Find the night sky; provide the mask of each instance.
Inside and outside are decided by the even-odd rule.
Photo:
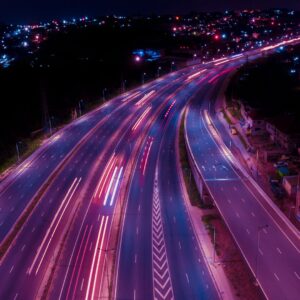
[[[139,14],[162,13],[187,13],[191,11],[214,11],[216,10],[223,11],[227,9],[252,8],[286,7],[300,10],[300,0],[1,0],[0,13],[0,21],[18,23],[29,23],[57,18],[89,15],[94,16],[116,13],[117,14]]]

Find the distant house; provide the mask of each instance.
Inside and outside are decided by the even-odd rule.
[[[266,129],[270,136],[270,139],[276,144],[277,144],[283,148],[288,151],[292,151],[297,150],[300,143],[300,129],[295,119],[291,117],[278,117],[270,119],[266,122]]]
[[[265,119],[262,113],[258,110],[254,109],[249,106],[245,106],[241,103],[241,113],[245,120],[247,129],[250,134],[254,136],[257,135],[261,135],[266,134],[266,124]]]

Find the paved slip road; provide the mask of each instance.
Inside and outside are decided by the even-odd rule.
[[[283,230],[278,225],[278,220],[261,205],[259,201],[264,201],[256,186],[252,184],[249,175],[245,172],[241,172],[235,165],[235,158],[228,153],[218,135],[205,115],[211,115],[211,120],[217,124],[217,129],[222,133],[222,137],[228,145],[230,137],[222,130],[221,125],[214,114],[214,108],[208,103],[214,103],[223,82],[228,74],[216,79],[220,82],[213,82],[210,86],[211,92],[204,102],[200,97],[191,102],[188,108],[186,120],[186,137],[192,154],[199,171],[202,175],[208,188],[240,248],[256,276],[265,294],[269,299],[280,300],[285,299],[294,300],[299,299],[300,291],[300,255],[299,238],[290,230]]]

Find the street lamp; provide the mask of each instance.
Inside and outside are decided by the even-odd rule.
[[[208,224],[208,228],[211,228],[213,231],[213,264],[215,263],[216,253],[216,230],[214,225],[210,224]]]
[[[107,88],[105,88],[102,90],[102,94],[103,102],[105,102],[106,98],[105,99],[105,94],[107,90]]]
[[[261,231],[269,227],[269,225],[267,224],[259,226],[258,225],[257,232],[257,248],[256,261],[255,272],[256,282],[258,286],[258,265],[259,261],[260,239],[260,235]]]
[[[160,72],[162,68],[161,67],[160,65],[157,70],[157,78],[161,77],[160,76]]]
[[[16,147],[17,157],[17,161],[20,162],[20,152],[19,145],[23,144],[21,143],[23,142],[19,141],[17,142],[16,143]]]
[[[78,102],[79,116],[83,115],[82,114],[82,108],[83,100],[82,99]]]
[[[121,89],[123,93],[126,91],[126,83],[127,81],[126,80],[122,80],[122,82]]]
[[[173,72],[173,68],[175,64],[175,62],[173,60],[171,63],[171,72]]]
[[[53,129],[52,131],[53,126],[52,125],[52,120],[54,119],[53,115],[52,117],[49,117],[48,122],[49,122],[49,126],[50,136],[52,136],[52,135],[53,131],[52,133]]]
[[[144,85],[145,81],[145,76],[147,75],[144,71],[142,74],[142,85]]]

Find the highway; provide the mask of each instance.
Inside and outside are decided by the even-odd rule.
[[[116,293],[116,299],[218,299],[219,296],[205,264],[185,207],[178,169],[178,162],[176,154],[176,138],[182,110],[187,102],[199,88],[195,81],[186,86],[171,99],[170,106],[176,101],[171,110],[164,111],[155,123],[149,134],[151,141],[151,147],[148,158],[148,163],[145,172],[143,166],[143,154],[139,158],[132,182],[124,221],[121,244]],[[148,258],[152,256],[152,261]]]
[[[255,225],[264,226],[266,219],[269,227],[260,231],[260,251],[265,252],[271,244],[266,239],[275,237],[277,254],[283,257],[292,251],[287,263],[282,259],[280,272],[272,268],[274,280],[285,280],[283,276],[295,275],[286,279],[297,291],[298,266],[294,260],[299,253],[293,251],[286,238],[268,216],[254,195],[250,193],[246,175],[235,168],[220,150],[220,138],[216,140],[207,124],[208,114],[213,114],[210,106],[222,80],[244,61],[244,56],[221,59],[213,63],[191,67],[168,75],[118,97],[60,130],[35,153],[20,165],[16,171],[0,184],[1,242],[6,237],[35,195],[40,195],[39,202],[0,264],[0,299],[35,299],[47,296],[51,299],[98,299],[107,296],[106,276],[109,277],[108,258],[111,252],[115,254],[116,281],[112,291],[116,299],[220,299],[219,293],[197,241],[185,204],[178,162],[177,135],[182,113],[189,102],[186,121],[186,137],[197,166],[206,170],[204,174],[208,186],[222,213],[228,211],[224,216],[228,225],[239,232],[232,232],[240,244],[250,253],[249,262],[251,266],[256,262],[253,255],[255,246]],[[285,296],[285,292],[292,293],[293,289],[283,290],[283,285],[278,284],[279,291],[272,287],[275,283],[261,273],[275,257],[266,259],[259,257],[259,279],[266,293],[270,291]],[[247,218],[243,200],[234,207],[222,200],[225,193],[230,201],[233,193],[250,203],[256,219]],[[120,228],[121,240],[118,248],[110,248],[111,242],[118,233],[115,226],[124,207],[124,217]],[[236,226],[237,222],[232,213],[240,217],[246,227],[246,233],[241,231],[243,226]],[[296,270],[288,270],[293,265]]]
[[[268,299],[299,299],[300,291],[300,263],[299,259],[300,249],[299,236],[287,226],[282,225],[280,218],[268,207],[264,206],[266,196],[254,182],[254,181],[230,152],[226,145],[229,145],[230,136],[226,132],[218,120],[213,105],[228,74],[218,78],[211,86],[211,90],[205,101],[192,101],[188,107],[186,119],[186,137],[192,157],[197,167],[197,174],[200,174],[232,234]]]
[[[89,203],[103,170],[106,163],[116,147],[117,142],[123,135],[123,127],[130,128],[138,119],[145,108],[147,101],[151,100],[152,91],[146,87],[145,92],[138,96],[134,96],[136,92],[117,100],[124,106],[113,111],[109,116],[112,120],[95,127],[96,131],[80,146],[80,151],[76,152],[51,185],[28,221],[24,229],[17,238],[16,242],[2,262],[0,268],[1,274],[9,274],[1,284],[0,292],[1,298],[10,299],[16,297],[25,299],[29,294],[34,298],[37,294],[44,276],[43,275],[51,263],[51,258],[66,229],[65,225],[69,223],[74,213],[75,205],[82,204],[76,213],[84,215],[85,207]],[[168,87],[163,80],[152,84],[151,88],[163,86]],[[103,108],[113,109],[114,105],[120,105],[113,102]],[[18,183],[18,178],[5,190],[6,194],[9,188]],[[94,228],[94,234],[98,234],[98,228]],[[144,105],[136,104],[143,99]],[[122,156],[117,162],[122,165]],[[88,116],[84,118],[88,123],[90,119]],[[39,177],[39,171],[34,176]],[[162,95],[165,88],[161,88]],[[75,225],[81,224],[77,220]],[[38,248],[42,242],[42,249]],[[77,123],[82,124],[82,119]],[[127,146],[127,143],[122,143]]]
[[[174,99],[174,91],[183,90],[182,83],[183,77],[187,78],[190,74],[182,75],[178,73],[169,76],[147,87],[147,91],[135,96],[135,92],[120,100],[130,98],[124,106],[112,112],[109,120],[98,126],[94,127],[93,132],[83,142],[62,168],[58,175],[51,183],[28,221],[0,266],[0,272],[4,277],[0,289],[0,297],[7,299],[24,299],[41,297],[54,264],[58,264],[50,291],[52,299],[93,299],[100,295],[103,280],[105,265],[105,256],[117,202],[125,199],[122,190],[126,185],[126,181],[122,180],[125,173],[131,170],[130,156],[136,153],[141,157],[147,152],[147,159],[153,141],[149,140],[148,129],[155,130],[160,127],[161,120],[173,115]],[[198,277],[203,276],[193,263],[190,267],[190,276],[198,270]],[[206,285],[212,285],[207,274]],[[56,261],[57,253],[61,254],[61,259]],[[195,243],[189,234],[190,243]],[[184,100],[178,109],[183,108]],[[159,93],[153,89],[158,86]],[[141,171],[145,172],[147,164]],[[152,191],[152,186],[147,184]],[[185,230],[190,230],[187,225]],[[189,72],[194,72],[192,68]],[[175,128],[170,128],[175,132]]]

